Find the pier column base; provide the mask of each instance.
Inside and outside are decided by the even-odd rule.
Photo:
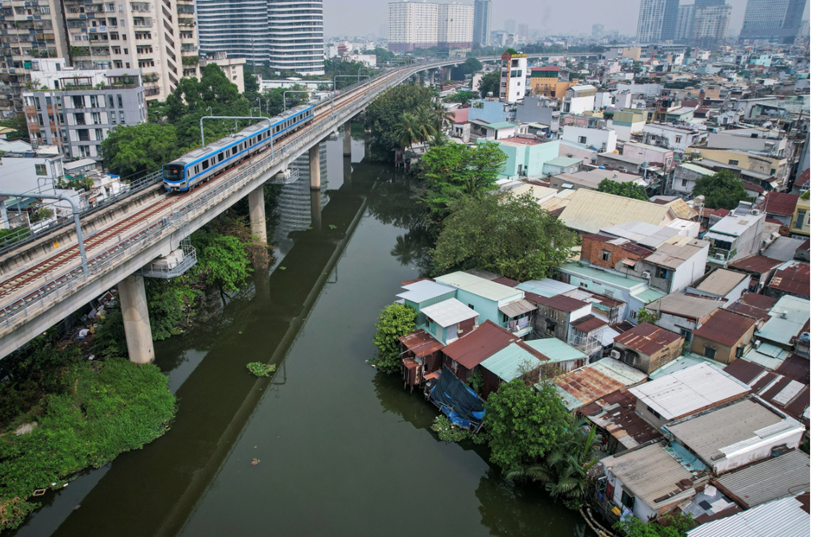
[[[250,222],[252,235],[259,238],[263,243],[267,243],[266,223],[265,208],[264,191],[263,184],[256,189],[248,194],[248,199],[250,214]]]
[[[344,124],[343,152],[343,157],[351,157],[352,150],[351,126],[350,121]]]
[[[311,204],[311,227],[319,232],[322,228],[322,216],[321,212],[322,208],[322,195],[320,190],[312,190],[310,202]]]
[[[135,363],[144,364],[153,362],[155,358],[145,290],[144,280],[141,275],[131,275],[118,283],[119,298],[123,316],[127,347],[130,361]]]
[[[311,190],[319,190],[321,186],[320,158],[319,153],[320,146],[318,144],[309,149],[309,164],[310,184]]]

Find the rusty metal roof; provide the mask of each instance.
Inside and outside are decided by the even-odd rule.
[[[727,309],[735,312],[752,317],[766,322],[770,317],[769,312],[778,300],[777,298],[761,295],[754,293],[746,293]]]
[[[570,297],[562,295],[559,295],[548,298],[542,297],[542,299],[534,300],[536,302],[542,305],[547,306],[560,311],[569,312],[575,311],[588,305],[588,304]]]
[[[626,389],[621,389],[607,395],[581,409],[580,413],[605,430],[621,443],[625,448],[629,449],[662,436],[662,435],[635,412],[637,398]]]
[[[398,338],[400,342],[416,356],[421,358],[442,349],[445,346],[432,336],[423,330],[418,330],[405,336]]]
[[[488,358],[509,345],[521,340],[507,330],[488,320],[471,333],[443,348],[443,353],[462,366],[468,369],[472,369]]]
[[[563,401],[565,406],[571,411],[596,401],[606,395],[622,388],[638,384],[646,380],[647,376],[643,373],[621,362],[608,358],[604,358],[599,361],[592,363],[570,372],[554,380],[557,392]]]
[[[808,263],[796,262],[790,262],[776,271],[768,285],[770,287],[788,293],[808,297],[810,296],[810,266]]]
[[[666,346],[683,337],[680,335],[649,323],[644,322],[625,332],[615,337],[614,341],[650,356],[661,350]]]
[[[753,381],[766,371],[764,368],[754,363],[740,359],[736,359],[725,367],[724,371],[745,384],[751,385]]]
[[[577,320],[571,323],[574,328],[579,331],[587,334],[608,324],[606,321],[592,315],[588,315]]]
[[[736,345],[743,336],[755,326],[756,319],[728,310],[718,309],[706,320],[702,326],[693,331],[693,337],[701,337],[721,344],[730,347]]]
[[[788,376],[805,384],[810,384],[810,360],[806,358],[794,354],[789,357],[780,365],[776,371],[781,374]]]
[[[729,268],[743,271],[751,273],[763,274],[768,273],[773,269],[781,264],[783,262],[760,255],[754,255],[729,264]]]

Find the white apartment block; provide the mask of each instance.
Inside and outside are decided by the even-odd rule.
[[[509,103],[514,103],[524,98],[526,90],[527,66],[527,56],[524,54],[515,54],[503,53],[501,61],[501,69],[499,93],[499,98]]]
[[[442,46],[450,48],[467,49],[472,47],[474,9],[472,5],[455,4],[439,4],[420,2],[391,2],[389,6],[388,43],[389,50],[399,53],[409,52],[415,49]]]

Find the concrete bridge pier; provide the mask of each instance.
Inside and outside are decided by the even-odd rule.
[[[264,186],[262,184],[253,191],[248,194],[248,199],[250,214],[250,223],[252,235],[260,239],[263,243],[267,243],[266,222],[264,192]]]
[[[123,316],[127,347],[130,361],[139,364],[144,364],[153,362],[155,358],[143,276],[134,273],[118,283],[119,298]]]
[[[351,128],[351,124],[348,120],[344,125],[343,151],[343,157],[351,157],[352,153],[352,145]]]
[[[321,213],[322,209],[322,193],[320,189],[311,190],[310,208],[311,208],[311,224],[313,228],[319,232],[322,230],[322,217]]]
[[[309,149],[309,164],[310,184],[310,188],[319,192],[321,185],[320,158],[319,148],[321,144],[317,144]]]

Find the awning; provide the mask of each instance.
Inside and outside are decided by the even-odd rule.
[[[637,261],[633,259],[626,258],[622,260],[623,264],[629,267],[635,268],[637,264]]]
[[[537,306],[526,300],[522,298],[522,300],[510,303],[503,306],[499,306],[499,310],[510,318],[517,317],[529,312],[537,310]]]
[[[718,240],[731,243],[735,241],[736,237],[731,236],[718,233],[714,232],[708,232],[703,238],[707,240],[711,239]]]

